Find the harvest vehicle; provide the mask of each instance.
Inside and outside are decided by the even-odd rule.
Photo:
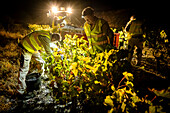
[[[79,38],[83,36],[84,36],[84,39],[87,40],[87,37],[86,36],[83,28],[79,28],[75,26],[74,27],[71,23],[71,19],[70,15],[72,14],[72,9],[70,8],[60,7],[53,6],[49,12],[47,14],[47,18],[48,16],[50,20],[50,24],[53,29],[53,32],[60,33],[63,40],[65,38],[63,37],[67,34],[72,35],[76,34]]]
[[[79,38],[83,36],[84,36],[84,39],[87,40],[87,37],[86,36],[83,28],[76,27],[71,24],[71,17],[70,17],[72,13],[72,9],[71,8],[59,7],[53,6],[49,11],[47,14],[47,18],[48,16],[50,20],[50,24],[54,31],[52,32],[60,33],[63,40],[66,34],[72,35],[72,37],[75,33],[78,37]],[[116,48],[119,48],[119,33],[114,33],[114,37],[113,44]]]

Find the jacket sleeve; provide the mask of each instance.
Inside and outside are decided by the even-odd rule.
[[[103,34],[104,32],[109,39],[110,41],[110,43],[113,47],[113,39],[114,35],[112,30],[110,28],[108,23],[106,22],[105,22],[102,27]]]
[[[88,33],[87,22],[85,22],[84,25],[84,30],[88,40],[89,46],[91,46],[91,39],[89,31]]]
[[[51,51],[50,44],[51,40],[48,38],[44,36],[39,35],[38,37],[42,44],[47,54],[50,55],[52,54],[52,49]]]

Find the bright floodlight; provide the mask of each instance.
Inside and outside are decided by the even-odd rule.
[[[57,7],[53,6],[52,8],[52,12],[55,13],[57,13],[58,10]]]
[[[72,13],[72,9],[71,8],[67,8],[67,12],[70,13]]]

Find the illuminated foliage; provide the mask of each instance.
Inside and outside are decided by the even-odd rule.
[[[46,70],[48,70],[48,74],[51,79],[50,85],[53,90],[56,100],[60,103],[66,104],[67,102],[72,101],[76,98],[87,104],[92,106],[95,105],[100,105],[104,107],[110,106],[112,108],[107,110],[109,113],[118,111],[123,112],[137,111],[138,105],[137,103],[144,103],[145,105],[149,105],[152,103],[149,101],[144,101],[138,97],[134,89],[133,79],[133,74],[124,71],[124,64],[117,60],[116,54],[118,50],[111,49],[101,53],[97,53],[93,55],[90,54],[87,44],[87,41],[82,39],[84,37],[78,38],[75,34],[73,38],[69,35],[66,35],[64,40],[63,47],[60,47],[61,51],[57,51],[57,49],[54,49],[54,54],[55,58],[50,60],[44,56],[47,63],[46,66]],[[116,84],[115,80],[117,82],[122,75],[120,82]],[[54,60],[54,63],[50,63]],[[60,57],[63,56],[63,58]],[[57,84],[57,89],[56,87]]]
[[[60,48],[60,51],[56,48],[53,49],[54,53],[54,57],[52,56],[47,56],[43,53],[43,57],[46,62],[46,73],[50,80],[49,86],[53,92],[53,95],[58,104],[66,105],[70,101],[75,103],[75,106],[81,106],[86,105],[90,109],[88,112],[93,109],[93,106],[101,107],[102,108],[110,113],[113,112],[141,112],[141,108],[144,112],[161,111],[162,107],[163,106],[153,105],[152,102],[156,97],[154,97],[151,101],[146,99],[147,95],[143,98],[139,97],[134,89],[133,81],[136,76],[131,73],[129,73],[126,69],[125,63],[119,61],[116,54],[120,51],[119,50],[109,49],[101,53],[90,54],[89,49],[87,45],[87,41],[82,38],[84,37],[78,38],[75,34],[74,36],[66,35],[63,44]],[[19,49],[17,45],[17,39],[15,43],[11,42],[3,47],[0,47],[1,56],[0,65],[0,79],[1,77],[0,84],[0,92],[2,92],[2,95],[13,95],[16,88],[17,79],[19,68]],[[153,53],[157,57],[162,57],[166,62],[168,52],[163,45],[169,43],[167,35],[163,29],[159,34],[158,32],[159,36],[154,36],[154,37],[160,37],[157,40],[158,43],[153,47],[160,51]],[[24,37],[24,31],[23,34],[18,33],[12,33],[1,29],[0,34],[3,38],[20,39]],[[44,29],[49,27],[47,26],[30,24],[29,27],[31,31]],[[152,89],[152,92],[159,96],[166,97],[169,93],[164,90],[159,91],[155,89]],[[11,103],[7,104],[3,101],[0,106],[3,110],[9,109],[12,104]],[[155,42],[151,40],[153,37],[152,36],[147,36],[149,42]],[[123,32],[120,32],[120,38],[124,38]],[[31,65],[30,69],[36,67],[35,65]],[[83,108],[82,111],[87,110],[86,108]],[[5,97],[1,96],[1,100]],[[77,99],[79,102],[75,102]],[[30,63],[34,63],[33,61]]]

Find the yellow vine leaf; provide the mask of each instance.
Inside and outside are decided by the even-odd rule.
[[[106,98],[104,100],[104,105],[108,105],[113,107],[114,106],[113,101],[114,100],[112,100],[110,95],[106,96]]]

